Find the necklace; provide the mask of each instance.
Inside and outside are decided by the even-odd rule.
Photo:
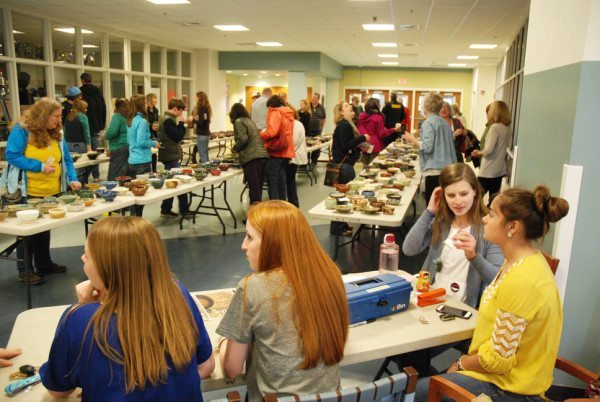
[[[481,304],[487,304],[494,297],[502,281],[510,272],[514,268],[522,264],[525,258],[524,257],[512,264],[507,267],[507,260],[505,260],[499,271],[497,275],[490,285],[485,289],[482,295]]]

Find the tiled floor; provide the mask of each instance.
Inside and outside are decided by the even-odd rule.
[[[221,226],[215,217],[201,217],[187,229],[179,230],[178,220],[166,220],[159,217],[159,204],[148,205],[144,210],[144,216],[156,225],[167,249],[172,271],[190,290],[203,290],[234,287],[241,278],[249,272],[249,266],[240,248],[245,227],[240,223],[244,216],[239,200],[239,195],[242,188],[241,176],[230,180],[228,199],[238,219],[238,228],[234,230],[232,217],[223,214],[227,226],[227,236],[221,236]],[[67,273],[47,276],[44,283],[33,287],[33,306],[37,307],[75,303],[74,285],[85,279],[80,258],[85,240],[83,224],[74,224],[52,231],[52,256],[55,261],[68,266]],[[6,345],[16,316],[26,308],[24,284],[17,282],[14,262],[1,260],[0,265],[0,345]],[[337,263],[344,272],[358,272],[376,269],[378,256],[377,248],[381,241],[383,233],[376,231],[374,240],[368,235],[363,236],[365,244],[359,244],[353,251],[347,246],[341,251]],[[322,185],[324,165],[320,164],[319,182],[311,187],[306,176],[299,176],[298,183],[301,209],[305,213],[330,192],[331,188]],[[344,378],[352,383],[368,381],[379,366],[377,361],[368,364],[344,369]],[[333,245],[333,237],[329,233],[329,223],[308,218],[322,246],[331,253]],[[413,273],[418,271],[425,256],[411,257],[400,256],[400,267]],[[5,248],[14,238],[0,235],[0,247]],[[417,211],[422,211],[425,204],[418,194]],[[412,218],[406,221],[409,226]]]

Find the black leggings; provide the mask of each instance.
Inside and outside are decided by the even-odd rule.
[[[490,178],[478,177],[478,180],[481,186],[482,190],[482,197],[489,192],[489,198],[487,206],[490,207],[493,198],[500,190],[503,176],[494,178]]]

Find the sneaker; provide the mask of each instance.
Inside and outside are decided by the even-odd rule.
[[[47,266],[41,267],[37,267],[36,271],[40,274],[60,273],[64,273],[66,271],[67,267],[62,265],[57,264],[53,262],[52,262]]]
[[[29,275],[30,285],[35,285],[39,284],[43,282],[43,278],[36,274],[30,271]],[[18,281],[22,282],[26,282],[26,279],[25,272],[19,272],[18,275]]]
[[[179,214],[175,212],[171,211],[165,213],[161,212],[160,216],[163,218],[175,218],[179,217]]]

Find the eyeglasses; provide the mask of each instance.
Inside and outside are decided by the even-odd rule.
[[[49,116],[58,120],[59,119],[61,119],[62,115],[63,114],[59,115],[56,115],[52,114]]]

